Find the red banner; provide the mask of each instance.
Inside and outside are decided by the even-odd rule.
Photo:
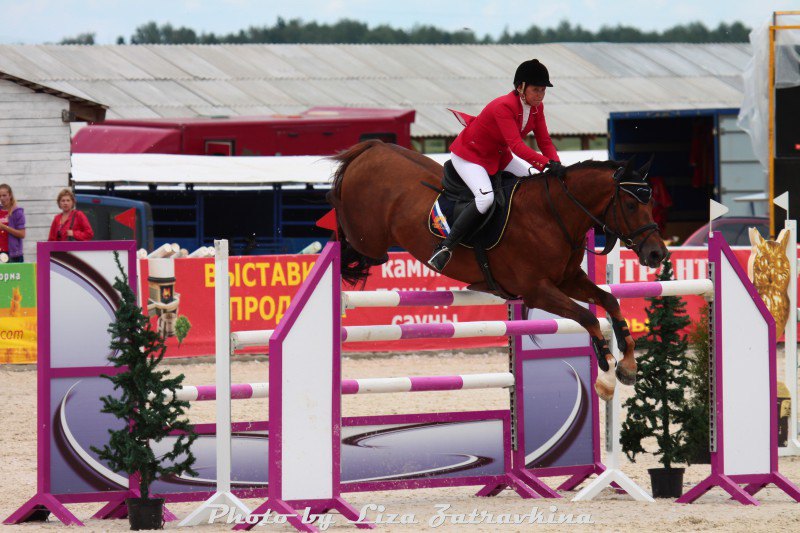
[[[464,307],[419,307],[363,308],[348,311],[343,321],[344,325],[394,324],[419,323],[458,322],[486,320],[508,320],[508,313],[504,306],[466,306]],[[373,268],[364,290],[458,290],[466,288],[466,284],[450,279],[425,267],[408,253],[392,253],[388,262],[383,265]],[[344,345],[345,350],[362,351],[408,351],[434,349],[441,350],[455,350],[468,348],[502,346],[507,344],[507,337],[486,337],[482,338],[440,339],[410,339],[388,342],[348,343]]]
[[[153,326],[162,330],[167,336],[167,356],[174,357],[214,354],[214,259],[187,259],[140,260],[141,291],[146,298]],[[285,256],[248,256],[231,258],[231,331],[274,329],[288,308],[295,293],[312,268],[315,258],[312,254]],[[366,308],[347,311],[343,323],[349,325],[455,322],[507,319],[507,311],[501,306],[476,306],[472,307],[418,307]],[[406,253],[392,253],[388,262],[373,269],[364,290],[453,290],[466,288],[464,284],[432,272]],[[352,343],[344,345],[347,351],[384,351],[457,350],[469,348],[506,346],[506,337],[466,339],[414,339],[386,342]],[[703,248],[671,248],[676,280],[707,278],[707,250]],[[624,250],[622,254],[621,279],[623,283],[654,280],[657,271],[640,265],[632,251]],[[646,301],[642,299],[626,299],[620,304],[635,336],[641,336],[646,330]],[[685,297],[688,314],[695,319],[705,300],[698,296]],[[604,283],[605,257],[595,255],[597,283]],[[749,247],[733,250],[741,264],[745,266],[750,253]],[[186,333],[180,345],[177,336]],[[254,351],[265,353],[266,347]]]
[[[146,296],[143,306],[148,308],[153,326],[167,333],[167,356],[174,357],[214,354],[214,296],[215,268],[213,258],[186,258],[182,259],[140,259],[141,294]],[[295,293],[313,267],[315,256],[311,255],[275,256],[246,256],[230,258],[230,293],[231,331],[274,329],[288,308]],[[179,327],[170,328],[170,323],[181,323],[183,316],[190,326],[182,343],[178,342]],[[172,291],[168,290],[170,283],[174,284]],[[255,352],[265,353],[266,349]]]
[[[670,249],[671,254],[670,259],[673,265],[674,278],[678,280],[691,280],[708,278],[708,252],[706,247],[675,247]],[[620,282],[624,283],[648,281],[656,280],[657,270],[640,265],[635,253],[629,250],[622,250],[621,257]],[[647,332],[647,319],[645,311],[648,305],[645,298],[633,298],[620,300],[622,312],[628,322],[633,336],[638,338]],[[699,316],[700,308],[707,304],[702,296],[684,296],[687,314],[695,321]],[[746,268],[751,248],[736,247],[733,251],[742,266]],[[605,257],[597,256],[596,272],[605,273]],[[597,284],[606,282],[598,275]]]

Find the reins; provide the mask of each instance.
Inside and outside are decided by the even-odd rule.
[[[641,247],[653,232],[657,231],[658,227],[655,223],[647,224],[627,234],[611,228],[605,221],[610,209],[614,215],[614,224],[619,227],[617,213],[612,209],[617,201],[623,182],[615,180],[615,191],[610,201],[603,210],[602,220],[593,214],[575,197],[567,187],[564,179],[557,179],[568,198],[588,216],[594,223],[602,228],[606,238],[606,243],[604,248],[601,252],[597,252],[583,244],[583,239],[576,242],[572,239],[560,214],[553,203],[551,196],[549,184],[550,173],[545,173],[545,190],[548,203],[565,238],[573,251],[583,248],[588,252],[597,255],[607,255],[614,247],[618,239],[626,246],[638,254]],[[648,233],[636,244],[633,239],[646,232]],[[630,225],[623,211],[623,219],[627,227]]]
[[[569,199],[589,217],[596,225],[601,227],[606,237],[606,243],[604,249],[600,252],[595,252],[592,248],[585,246],[583,238],[575,242],[572,238],[552,200],[549,183],[551,172],[520,177],[513,183],[492,188],[495,192],[501,189],[512,189],[519,182],[532,179],[544,178],[546,195],[548,204],[565,239],[573,251],[583,248],[587,252],[597,255],[607,255],[614,247],[618,239],[627,247],[638,254],[642,246],[652,233],[658,230],[657,224],[653,223],[647,224],[627,234],[611,228],[605,221],[610,209],[613,213],[615,226],[620,227],[618,213],[612,209],[616,204],[621,190],[636,197],[633,193],[625,189],[624,186],[642,186],[644,183],[634,182],[623,182],[616,177],[622,169],[618,169],[615,174],[615,191],[610,201],[605,207],[601,216],[602,220],[590,212],[571,192],[567,187],[564,179],[556,178]],[[421,184],[432,189],[442,194],[445,190],[440,186],[438,187],[423,180]],[[631,227],[623,210],[623,220],[626,226]],[[633,242],[635,238],[642,234],[646,235],[637,243]]]

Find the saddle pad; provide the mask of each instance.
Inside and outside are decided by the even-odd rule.
[[[518,180],[512,187],[504,205],[495,204],[489,220],[474,234],[464,239],[461,244],[469,248],[479,245],[488,250],[496,246],[501,240],[508,223],[513,196],[519,184]],[[443,194],[439,194],[435,200],[430,211],[428,225],[430,232],[437,237],[443,239],[449,235],[456,203],[454,200],[448,198]]]

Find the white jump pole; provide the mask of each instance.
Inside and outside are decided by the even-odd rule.
[[[214,509],[218,510],[220,505],[226,505],[232,511],[248,516],[252,511],[237,497],[231,491],[231,374],[230,357],[231,351],[229,330],[230,312],[230,286],[228,264],[228,240],[215,240],[215,352],[217,393],[216,404],[216,493],[180,522],[179,526],[197,525],[210,522]]]
[[[612,400],[605,401],[606,418],[605,422],[606,426],[605,460],[606,470],[577,493],[572,501],[581,501],[592,500],[606,488],[615,484],[630,495],[634,500],[641,501],[654,502],[653,498],[647,491],[640,487],[620,469],[621,445],[620,441],[621,413],[620,388],[616,386]],[[607,257],[606,280],[607,284],[615,284],[620,282],[620,247],[618,242]],[[619,361],[621,356],[614,333],[609,336],[609,346],[614,357]]]
[[[576,321],[568,319],[549,319],[544,320],[510,321],[484,321],[449,323],[356,326],[342,326],[342,340],[348,342],[394,341],[409,338],[467,338],[530,334],[563,334],[582,333],[586,330]],[[251,347],[266,346],[274,330],[250,330],[231,333],[232,346],[234,350]],[[611,327],[609,320],[599,319],[601,330],[610,333]]]
[[[378,291],[351,291],[343,292],[343,309],[350,309],[372,307],[388,307],[424,305],[429,306],[448,306],[505,305],[518,301],[512,300],[506,300],[494,295],[468,290],[434,291],[411,291],[382,290]],[[657,283],[660,287],[659,296],[671,296],[692,294],[713,295],[713,285],[707,278],[698,280],[671,280]],[[634,286],[630,284],[605,284],[598,287],[619,297],[640,296],[636,294],[627,294],[628,291],[638,291],[641,284]]]
[[[773,200],[774,204],[786,210],[785,228],[788,232],[787,255],[790,266],[790,273],[788,290],[789,298],[789,313],[784,333],[785,339],[785,382],[790,394],[790,415],[788,423],[788,436],[787,445],[778,449],[780,456],[800,455],[800,440],[798,440],[798,393],[798,361],[797,338],[797,270],[798,265],[797,250],[797,221],[790,218],[789,209],[789,194],[787,191]]]
[[[366,378],[342,380],[342,391],[343,395],[443,391],[509,388],[514,386],[514,375],[508,372],[438,376],[424,376],[377,378]],[[269,397],[269,383],[262,383],[231,384],[231,399],[260,399]],[[176,390],[176,397],[182,401],[192,402],[217,400],[216,386],[185,386]],[[165,400],[169,401],[172,397],[171,392],[165,391]]]

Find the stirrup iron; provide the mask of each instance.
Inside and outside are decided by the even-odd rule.
[[[430,259],[427,261],[427,265],[435,271],[441,273],[452,257],[452,251],[446,246],[439,246],[434,252]]]

